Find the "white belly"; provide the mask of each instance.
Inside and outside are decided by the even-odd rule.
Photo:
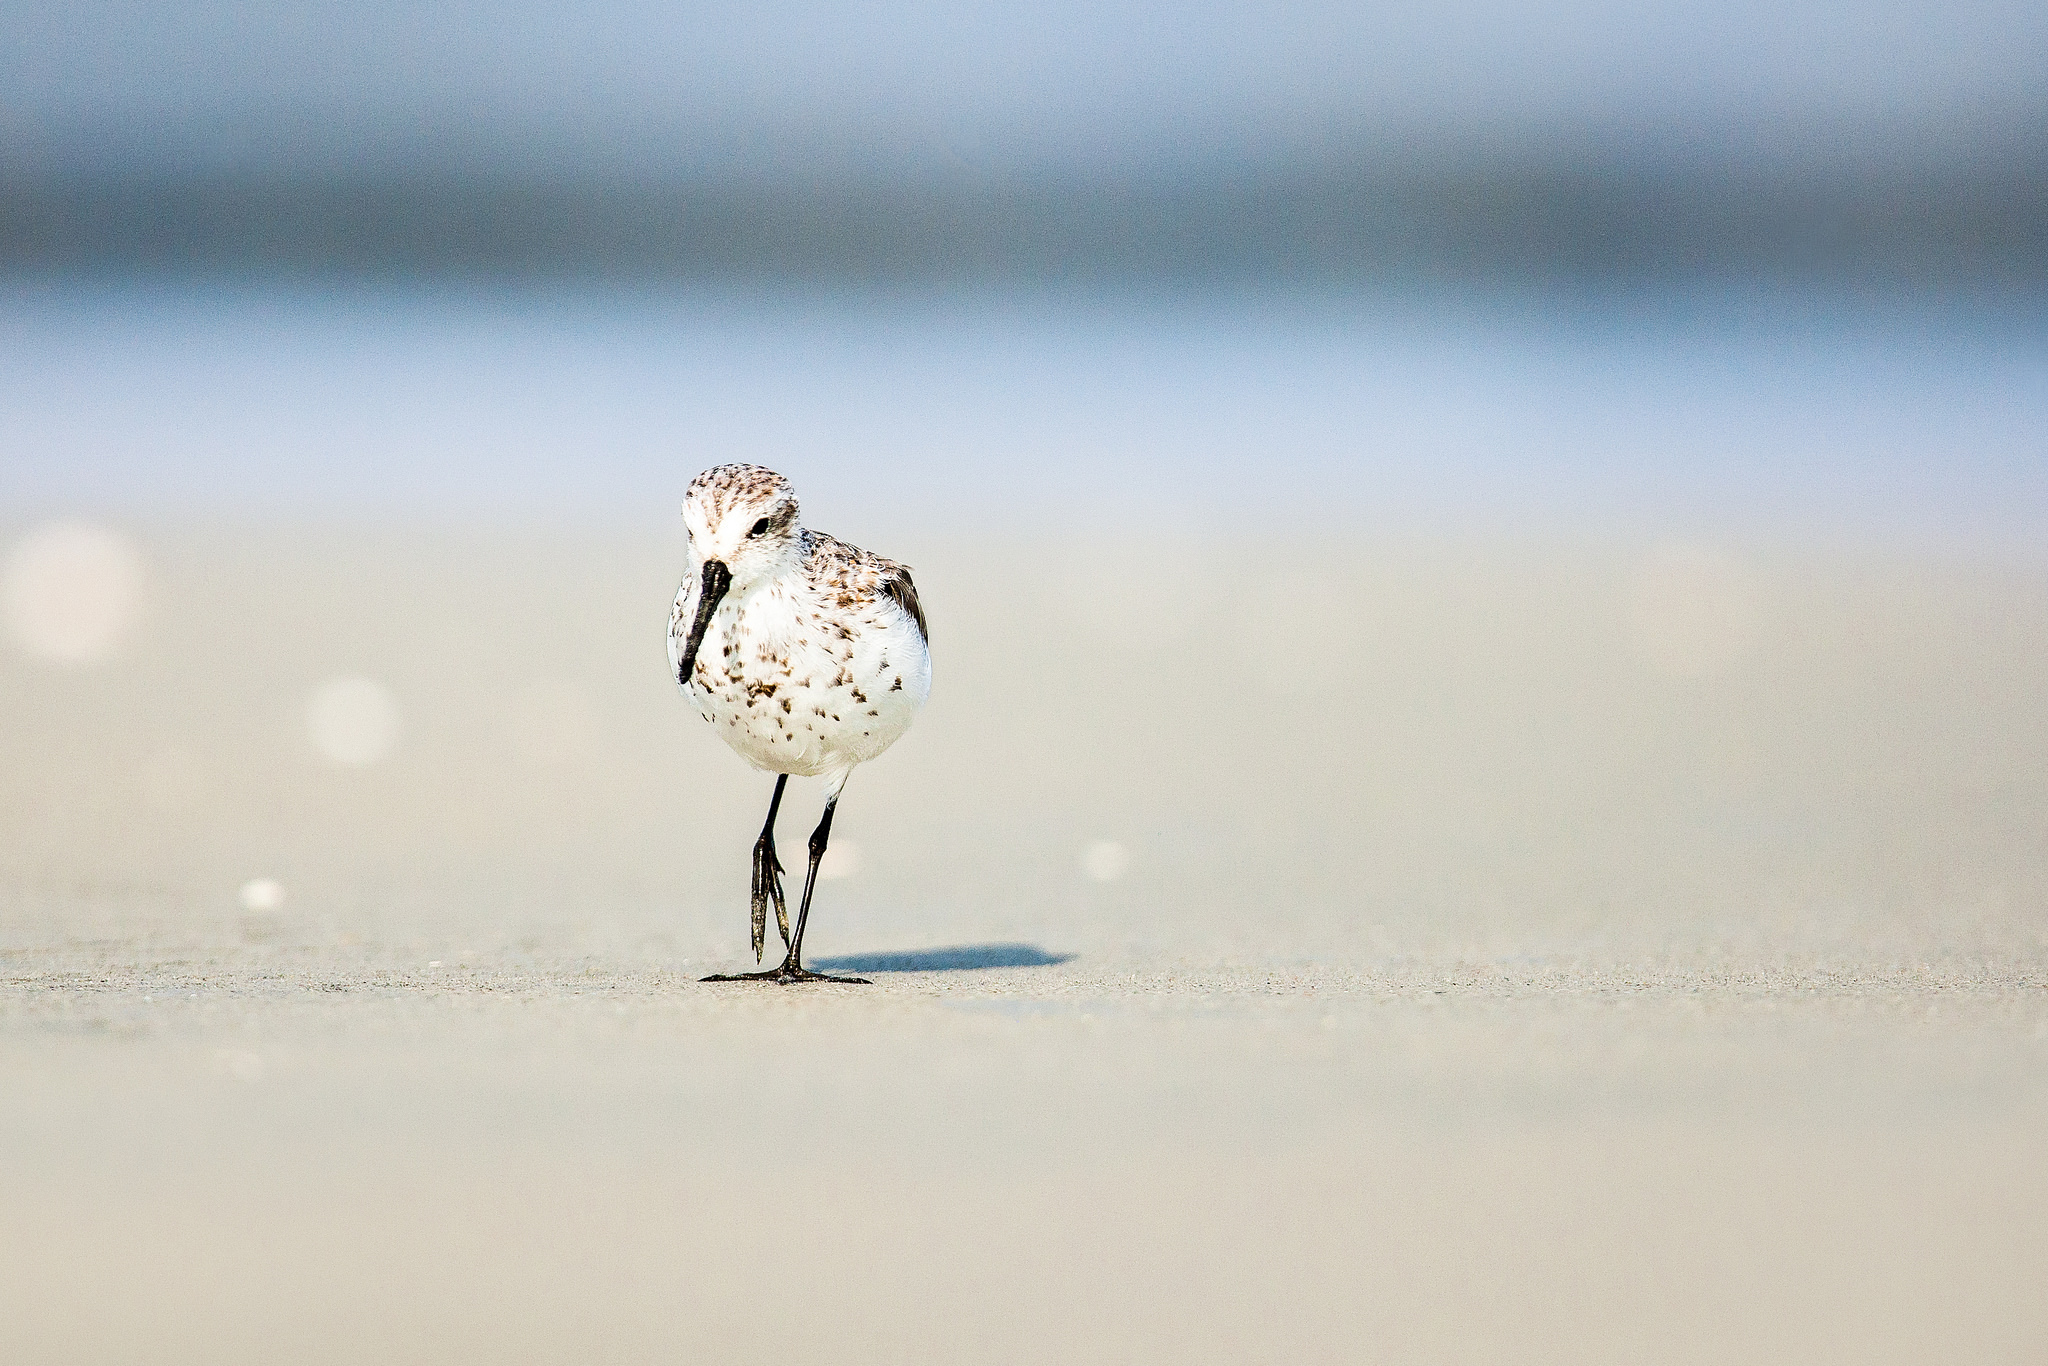
[[[906,731],[929,693],[930,667],[926,644],[910,620],[885,601],[822,618],[781,591],[763,590],[721,605],[707,628],[686,694],[725,742],[757,769],[800,776],[838,775],[882,753]]]

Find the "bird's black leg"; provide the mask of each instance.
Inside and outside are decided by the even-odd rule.
[[[791,980],[816,980],[868,985],[867,979],[852,977],[837,977],[808,971],[801,966],[802,941],[820,863],[828,845],[837,799],[835,794],[826,804],[819,824],[811,835],[809,843],[809,864],[794,935],[783,970]]]
[[[810,837],[807,876],[794,934],[785,960],[777,969],[754,973],[708,976],[704,981],[773,981],[781,983],[820,981],[850,984],[868,984],[867,979],[835,976],[809,971],[801,966],[801,945],[820,863],[827,847],[837,800],[836,795],[827,801],[820,823]]]
[[[783,870],[777,857],[774,840],[774,827],[788,774],[778,775],[765,824],[753,852],[751,891],[751,944],[758,963],[764,949],[766,912],[771,899],[775,909],[779,932],[786,948],[792,940],[780,875]]]
[[[791,935],[780,875],[783,870],[775,849],[774,827],[789,775],[781,773],[777,779],[762,832],[753,850],[750,898],[752,947],[758,963],[764,947],[766,913],[771,900],[775,908],[779,931],[786,946],[791,942]],[[730,980],[720,977],[705,980]]]

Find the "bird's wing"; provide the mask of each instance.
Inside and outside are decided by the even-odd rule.
[[[927,623],[908,566],[838,540],[831,535],[806,528],[803,533],[807,573],[815,589],[863,595],[873,592],[892,600],[915,624],[922,639],[929,643]]]
[[[893,564],[881,575],[880,586],[882,593],[897,604],[914,622],[922,639],[929,643],[927,623],[908,566]]]

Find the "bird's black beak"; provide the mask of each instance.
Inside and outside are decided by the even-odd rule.
[[[703,566],[699,605],[678,668],[678,682],[685,687],[689,684],[698,652],[708,625],[730,585],[731,575],[729,568],[721,561],[709,560]]]

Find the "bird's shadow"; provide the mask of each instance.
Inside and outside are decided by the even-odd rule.
[[[1068,962],[1075,955],[1048,952],[1034,945],[1022,943],[993,943],[897,952],[861,954],[819,960],[811,965],[822,970],[844,972],[935,972],[1047,966]]]

